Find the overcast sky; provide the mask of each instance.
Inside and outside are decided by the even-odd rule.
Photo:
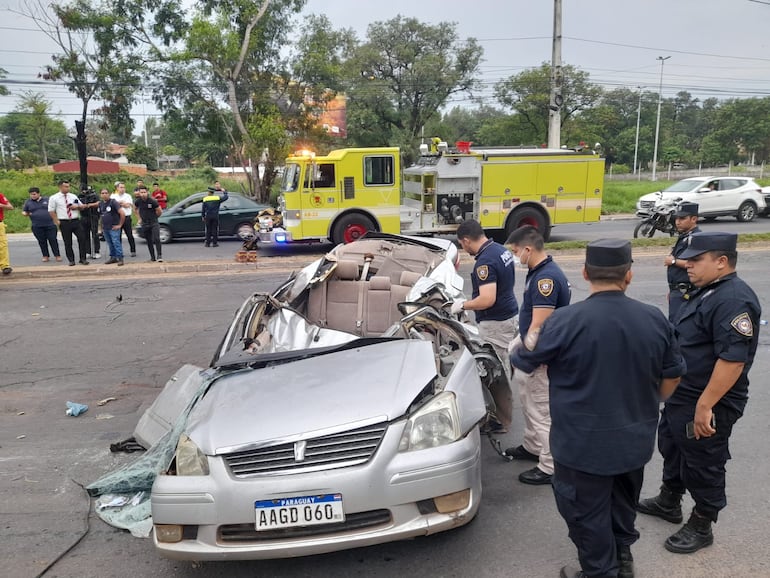
[[[606,88],[643,86],[654,93],[658,91],[661,68],[658,56],[671,56],[665,61],[663,73],[663,97],[669,97],[684,89],[699,98],[728,98],[770,95],[770,0],[563,0],[562,37],[562,60],[589,73],[592,81]],[[352,28],[362,40],[370,22],[387,20],[398,15],[415,18],[426,23],[457,22],[460,38],[475,37],[485,50],[480,75],[489,95],[495,82],[550,60],[553,28],[553,0],[308,0],[306,13],[325,13],[335,28]],[[26,90],[44,92],[68,126],[78,115],[79,103],[63,86],[40,85],[37,76],[50,57],[53,46],[31,22],[11,12],[19,7],[19,0],[0,0],[0,67],[8,71],[7,84],[13,95],[0,98],[0,115],[16,107],[18,94]],[[156,112],[147,98],[147,104],[134,107],[137,119]],[[459,94],[451,105],[468,103]],[[489,96],[486,102],[495,105]]]

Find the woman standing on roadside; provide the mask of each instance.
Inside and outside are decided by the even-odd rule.
[[[39,244],[43,256],[41,261],[48,262],[50,257],[48,248],[49,244],[56,261],[61,261],[60,251],[57,236],[57,229],[48,211],[48,198],[40,196],[40,191],[38,187],[29,187],[29,199],[25,201],[22,210],[22,214],[30,218],[32,231]]]

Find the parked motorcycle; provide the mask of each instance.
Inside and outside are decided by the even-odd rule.
[[[652,210],[649,215],[644,217],[636,226],[633,234],[634,238],[645,237],[652,238],[657,230],[672,237],[678,234],[675,224],[675,219],[674,214],[681,199],[677,198],[657,204]]]

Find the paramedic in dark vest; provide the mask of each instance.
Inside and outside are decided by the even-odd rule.
[[[686,260],[681,258],[682,252],[687,248],[692,234],[700,231],[697,225],[698,219],[698,204],[689,202],[681,202],[674,214],[675,225],[679,235],[670,255],[666,257],[664,264],[667,268],[667,277],[669,289],[668,299],[669,311],[669,319],[673,324],[676,315],[685,300],[685,296],[690,288],[690,284],[686,269]]]
[[[640,501],[638,511],[675,523],[683,521],[681,502],[685,490],[689,491],[695,504],[687,523],[665,541],[665,549],[677,553],[691,553],[713,543],[711,524],[717,521],[719,511],[726,506],[725,465],[730,456],[729,439],[734,424],[742,415],[748,399],[748,375],[757,349],[761,308],[756,294],[735,272],[737,260],[737,235],[732,233],[696,233],[680,258],[686,260],[689,279],[695,288],[680,311],[676,325],[677,334],[688,368],[677,390],[664,405],[658,430],[658,447],[664,459],[661,491],[657,496]]]
[[[632,279],[630,242],[619,239],[600,239],[587,245],[583,276],[590,284],[590,294],[585,300],[555,310],[543,324],[539,337],[531,350],[524,347],[513,350],[510,361],[518,369],[529,373],[544,363],[548,368],[551,420],[550,448],[554,459],[553,489],[558,510],[567,524],[570,537],[577,547],[581,570],[564,566],[561,577],[598,576],[634,577],[630,547],[640,536],[635,528],[636,508],[643,479],[644,467],[653,454],[660,401],[671,395],[685,369],[672,326],[658,308],[627,297],[625,292]]]
[[[202,205],[202,219],[205,224],[205,247],[212,245],[217,248],[218,244],[219,212],[221,203],[228,199],[228,192],[218,187],[208,187],[208,194],[203,198]]]
[[[518,304],[514,294],[515,268],[513,254],[503,246],[487,238],[479,222],[472,220],[465,220],[459,225],[456,232],[459,243],[464,250],[475,258],[475,264],[471,272],[472,290],[472,299],[465,301],[457,301],[452,306],[452,313],[457,315],[461,310],[474,311],[481,338],[493,345],[506,370],[506,376],[493,384],[490,389],[496,405],[496,418],[499,423],[491,422],[491,433],[505,433],[510,425],[512,417],[512,397],[509,380],[511,368],[507,362],[507,348],[517,335],[517,322],[515,318],[518,313]]]

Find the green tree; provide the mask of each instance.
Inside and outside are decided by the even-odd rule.
[[[40,93],[24,92],[15,110],[0,119],[0,132],[6,136],[12,150],[16,151],[17,161],[21,168],[27,168],[49,163],[49,158],[58,159],[72,156],[72,145],[62,121],[50,116],[50,104]]]
[[[0,96],[6,96],[10,94],[9,91],[6,86],[0,84]],[[5,69],[1,68],[0,69],[0,79],[4,79],[7,75],[7,71]]]
[[[547,142],[549,104],[550,100],[550,80],[551,68],[549,63],[543,63],[539,68],[529,69],[496,84],[495,93],[498,102],[505,107],[513,110],[522,120],[521,127],[524,131],[517,140],[529,142]],[[589,82],[589,74],[571,65],[564,65],[562,69],[563,75],[563,84],[562,91],[563,101],[561,112],[562,140],[568,140],[574,136],[569,124],[573,119],[596,105],[602,95],[602,88]]]
[[[47,80],[63,82],[82,103],[80,119],[75,121],[76,132],[75,143],[80,163],[81,188],[87,185],[86,153],[87,145],[86,124],[89,108],[93,102],[102,103],[98,110],[109,122],[113,130],[130,136],[134,125],[129,112],[134,100],[133,87],[138,86],[139,74],[144,68],[145,60],[132,52],[124,53],[124,48],[135,45],[138,39],[124,33],[125,6],[115,10],[114,2],[94,2],[90,0],[74,0],[68,3],[54,3],[49,5],[40,0],[26,0],[23,14],[32,20],[56,45],[60,52],[52,56],[52,64],[48,65],[42,77]],[[157,4],[165,4],[167,0],[157,0]]]
[[[359,47],[347,65],[348,95],[348,110],[353,123],[349,123],[349,136],[354,144],[394,144],[411,149],[416,144],[422,129],[431,119],[438,118],[439,111],[453,94],[472,91],[476,84],[476,77],[483,50],[472,37],[461,42],[456,31],[457,23],[443,22],[433,25],[424,24],[415,19],[398,16],[386,22],[375,22],[369,26],[365,43]]]
[[[133,164],[144,164],[153,169],[157,169],[157,158],[154,150],[140,143],[133,143],[127,147],[126,156],[129,162]]]

